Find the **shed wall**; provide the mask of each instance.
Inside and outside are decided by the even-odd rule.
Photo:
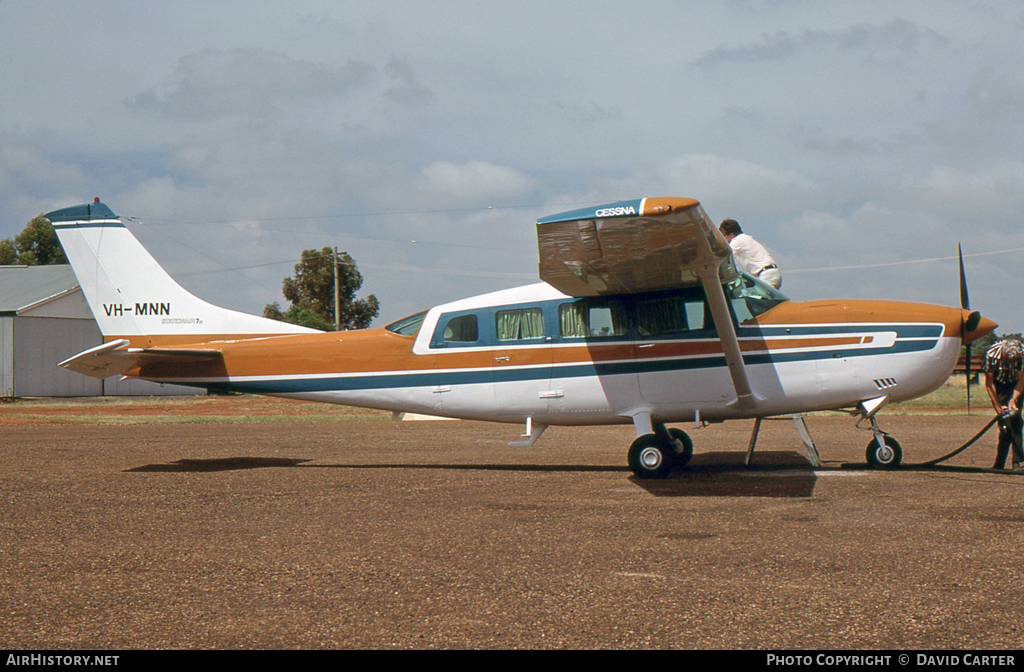
[[[103,341],[95,321],[82,319],[29,317],[19,316],[14,319],[14,395],[18,397],[63,396],[100,396],[103,391],[102,381],[60,368],[58,363]]]
[[[119,380],[117,376],[100,380],[59,368],[58,363],[72,356],[102,343],[103,339],[81,289],[73,285],[75,281],[70,268],[40,267],[1,267],[4,279],[0,289],[7,290],[0,317],[0,397],[131,395],[184,395],[205,393],[203,389],[135,380]],[[29,281],[37,277],[46,291]],[[68,276],[60,281],[61,272]]]
[[[14,396],[14,315],[9,316],[0,316],[0,397],[6,398]]]

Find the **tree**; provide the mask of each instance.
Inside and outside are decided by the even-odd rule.
[[[17,260],[18,254],[12,239],[6,239],[0,240],[0,265],[12,265],[17,264]]]
[[[266,305],[264,312],[264,317],[324,331],[334,331],[334,321],[329,321],[322,316],[306,308],[302,308],[297,304],[291,304],[287,310],[282,311],[278,302]]]
[[[979,355],[983,356],[989,348],[998,340],[1006,338],[1013,339],[1024,342],[1024,336],[1020,333],[1011,333],[1000,335],[993,332],[981,337],[970,344],[973,355]],[[961,346],[961,354],[965,354],[966,346]]]
[[[264,308],[264,317],[327,331],[334,331],[335,281],[335,254],[333,248],[325,247],[320,250],[311,249],[302,251],[300,263],[295,265],[295,277],[286,277],[283,281],[282,294],[292,303],[284,312],[276,301]],[[344,252],[337,255],[339,310],[339,324],[341,330],[366,328],[379,312],[379,302],[372,294],[364,299],[356,299],[355,295],[362,285],[363,278],[351,256]]]
[[[69,264],[51,223],[40,215],[31,220],[26,226],[13,240],[9,238],[0,241],[0,264],[50,265],[63,264]]]

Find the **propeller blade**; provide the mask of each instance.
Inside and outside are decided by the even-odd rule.
[[[961,246],[958,242],[959,271],[960,287],[960,293],[961,309],[970,310],[970,303],[964,266]]]
[[[970,414],[971,406],[970,384],[971,380],[971,365],[972,347],[969,342],[965,347],[966,353],[965,382],[967,401],[967,413]]]
[[[962,245],[958,242],[959,277],[960,285],[960,298],[962,310],[970,310],[970,304],[962,252]],[[971,347],[970,343],[965,343],[965,384],[968,416],[971,408],[970,397],[971,352]],[[965,339],[968,332],[968,325],[961,316],[961,338]],[[978,314],[978,319],[974,320],[974,314],[971,314],[968,321],[974,321],[973,327],[976,328],[979,320],[980,322],[980,314]]]

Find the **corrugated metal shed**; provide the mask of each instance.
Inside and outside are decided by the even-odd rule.
[[[192,388],[139,381],[96,380],[58,367],[59,362],[104,341],[71,267],[67,265],[48,266],[0,266],[0,397],[139,395],[194,394],[203,392]]]
[[[0,314],[15,314],[79,289],[79,284],[70,265],[52,265],[50,266],[0,266]]]

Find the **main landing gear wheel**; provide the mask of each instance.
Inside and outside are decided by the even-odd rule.
[[[630,467],[636,477],[642,479],[657,479],[664,478],[673,470],[675,458],[675,452],[673,448],[654,434],[646,434],[636,439],[630,446],[628,457]]]
[[[667,440],[655,433],[646,434],[637,438],[630,446],[628,458],[630,467],[636,477],[642,479],[659,479],[667,477],[674,468],[685,466],[693,455],[692,439],[683,431],[674,428],[667,430],[671,440]]]
[[[871,468],[880,469],[894,469],[900,465],[902,458],[902,449],[898,441],[887,435],[883,437],[884,446],[879,446],[878,441],[874,439],[867,445],[866,452],[866,456],[868,464]]]
[[[676,448],[674,459],[674,467],[683,467],[689,462],[693,454],[693,442],[686,432],[677,428],[670,428],[668,431],[673,439],[680,442],[682,448]]]

